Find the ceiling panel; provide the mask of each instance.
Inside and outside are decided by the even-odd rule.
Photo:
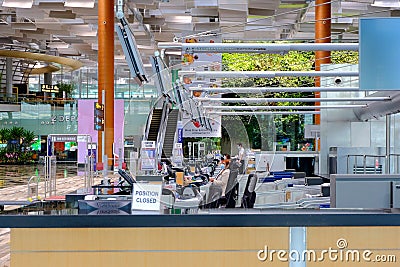
[[[249,0],[248,7],[251,8],[261,9],[276,10],[279,6],[279,1],[269,0]]]
[[[157,47],[156,42],[172,41],[174,37],[194,31],[198,33],[221,29],[222,39],[247,40],[272,40],[285,39],[314,40],[314,33],[315,9],[313,0],[125,0],[125,12],[140,49],[145,56],[152,53],[153,48]],[[97,0],[81,0],[82,4],[95,3],[94,8],[68,7],[64,6],[65,0],[32,0],[32,8],[27,9],[1,6],[4,1],[0,1],[0,37],[15,39],[22,43],[37,42],[41,48],[54,41],[61,41],[70,46],[66,48],[57,48],[60,54],[69,55],[79,55],[83,59],[96,59],[97,47],[97,25],[98,21],[97,10]],[[340,0],[332,2],[332,39],[357,40],[358,36],[358,17],[391,17],[400,16],[400,7],[395,6],[399,1],[379,0]],[[116,57],[121,57],[122,50],[116,36]],[[135,12],[143,18],[143,22],[133,17]],[[151,34],[145,32],[146,26],[151,30]],[[67,0],[76,4],[79,0]]]
[[[54,2],[41,2],[38,4],[38,8],[41,9],[45,10],[47,9],[51,10],[60,11],[65,10],[64,4],[63,1],[58,2],[52,1]]]
[[[275,10],[271,9],[252,8],[249,8],[248,11],[249,16],[273,16],[275,14]]]

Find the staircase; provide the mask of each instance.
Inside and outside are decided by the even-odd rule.
[[[177,124],[179,112],[178,108],[173,110],[171,110],[168,116],[167,126],[166,128],[163,146],[163,149],[162,158],[170,158],[172,155],[173,148],[175,139],[175,135],[177,127]]]
[[[154,109],[153,112],[151,120],[150,127],[147,139],[149,141],[153,141],[157,142],[157,138],[160,126],[162,115],[162,109]]]
[[[28,59],[24,59],[12,58],[12,84],[28,84],[29,76],[35,66],[37,62],[34,60]],[[6,58],[0,58],[0,83],[1,95],[5,97],[6,83]],[[10,50],[20,51],[25,52],[36,52],[36,51],[26,47],[10,46],[12,45],[3,44],[5,50],[9,49]],[[16,93],[18,92],[13,92]],[[28,92],[23,92],[26,93]]]
[[[7,81],[7,69],[6,58],[0,58],[0,112],[20,112],[21,108],[19,94],[28,94],[28,81],[29,75],[32,69],[35,64],[27,60],[17,59],[13,59],[12,64],[12,80],[9,82],[13,85],[12,92],[7,93],[6,85]]]

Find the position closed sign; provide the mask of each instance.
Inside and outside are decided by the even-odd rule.
[[[141,210],[156,211],[160,210],[161,189],[161,185],[147,184],[135,183],[133,187],[132,201],[131,210]]]

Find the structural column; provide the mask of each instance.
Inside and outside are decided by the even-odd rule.
[[[12,58],[8,57],[6,59],[6,96],[7,98],[11,98],[13,93],[13,88],[12,90],[13,84],[13,63]]]
[[[44,73],[43,76],[44,80],[43,78],[43,83],[46,84],[51,85],[53,84],[52,77],[52,73]],[[47,100],[49,96],[49,93],[45,92],[44,95],[44,99]],[[50,92],[50,96],[51,98],[51,94]]]
[[[114,155],[112,150],[114,139],[114,16],[114,1],[106,0],[99,0],[98,3],[98,94],[99,102],[105,105],[105,127],[104,132],[98,131],[98,152],[102,151],[102,147],[101,142],[103,133],[105,136],[104,150],[109,159]],[[99,153],[98,162],[103,162],[101,153]],[[104,166],[111,166],[112,161],[107,162],[109,163],[104,162]],[[103,99],[102,94],[103,89],[105,92],[105,99]]]
[[[44,84],[47,84],[52,85],[52,73],[44,73]]]
[[[385,174],[390,174],[391,172],[391,115],[386,115],[386,139],[385,137],[386,144],[386,148],[385,169]]]
[[[315,43],[331,43],[331,0],[316,0],[315,5]],[[315,70],[320,71],[321,64],[327,64],[331,63],[331,51],[315,51]],[[315,124],[320,125],[320,116],[318,113],[315,117]],[[315,82],[315,87],[320,87],[320,77],[316,77]],[[320,98],[320,92],[316,92],[315,95],[316,98]],[[320,144],[316,143],[316,147],[320,148]],[[320,105],[320,102],[316,102],[315,105]],[[318,142],[318,140],[315,141]]]

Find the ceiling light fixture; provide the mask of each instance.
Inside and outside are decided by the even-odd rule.
[[[33,0],[3,0],[3,2],[2,6],[5,7],[23,8],[32,8],[33,2]]]
[[[85,8],[94,8],[95,1],[93,0],[66,0],[64,4],[65,7]]]
[[[64,48],[69,48],[69,44],[62,42],[52,42],[48,44],[48,47],[51,48],[59,49],[63,48],[66,49]]]
[[[400,6],[400,5],[399,1],[395,0],[375,0],[373,4],[370,5],[376,7],[394,8],[399,8]]]

